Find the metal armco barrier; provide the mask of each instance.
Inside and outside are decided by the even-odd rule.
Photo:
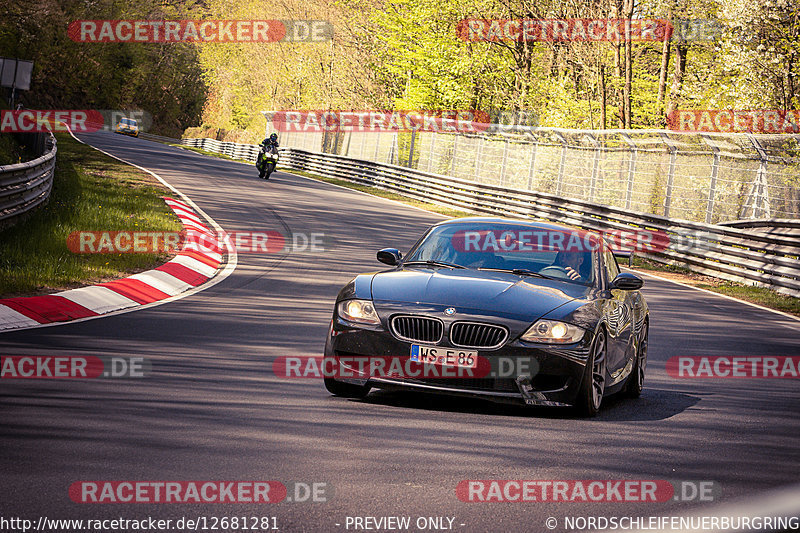
[[[800,297],[800,236],[797,232],[796,221],[760,221],[760,226],[749,228],[737,227],[754,221],[745,221],[722,225],[680,220],[536,192],[482,184],[405,167],[295,149],[282,149],[282,165],[292,169],[310,172],[322,176],[347,180],[398,193],[411,198],[478,214],[510,216],[550,220],[598,231],[636,232],[642,231],[667,233],[670,244],[666,249],[656,252],[635,253],[660,262],[684,265],[693,271],[727,280],[768,287],[784,294]],[[209,139],[182,139],[183,144],[254,161],[258,146],[222,142]]]
[[[41,134],[46,136],[45,147],[43,155],[31,161],[12,165],[0,166],[0,229],[12,225],[23,215],[46,202],[52,190],[57,148],[55,139],[52,134]]]
[[[255,145],[227,142],[206,138],[202,139],[192,138],[185,138],[180,141],[182,144],[225,155],[238,159],[243,159],[248,161],[255,162],[259,151],[259,146]]]

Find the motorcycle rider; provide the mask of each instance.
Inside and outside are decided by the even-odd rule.
[[[266,146],[268,149],[275,148],[277,149],[279,146],[277,133],[272,133],[269,137],[265,138],[260,144],[260,146]]]
[[[267,154],[271,153],[279,148],[278,137],[277,133],[272,133],[269,137],[265,138],[259,145]],[[264,161],[263,166],[256,165],[259,170],[259,177],[269,179],[269,175],[274,171],[276,164],[275,162]]]

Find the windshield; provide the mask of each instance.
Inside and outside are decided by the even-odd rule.
[[[422,239],[403,261],[404,266],[416,262],[432,262],[463,266],[472,269],[514,271],[521,275],[540,275],[570,282],[589,285],[594,283],[595,255],[592,251],[595,241],[588,238],[582,232],[568,230],[558,231],[543,230],[520,224],[483,223],[448,224],[434,228]]]

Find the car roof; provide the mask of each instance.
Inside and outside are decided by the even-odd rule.
[[[583,229],[568,225],[541,220],[529,219],[522,219],[506,217],[466,217],[447,220],[436,224],[434,226],[454,225],[467,223],[504,224],[514,224],[531,228],[533,230],[557,231],[562,232],[566,231],[575,233],[582,238],[587,235],[592,235],[599,236],[599,233]]]

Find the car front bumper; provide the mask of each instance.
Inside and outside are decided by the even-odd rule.
[[[513,335],[502,347],[491,350],[476,350],[479,356],[490,360],[492,371],[485,377],[417,377],[398,375],[374,374],[347,364],[355,357],[409,358],[413,343],[399,339],[382,326],[366,329],[334,317],[324,356],[337,360],[337,366],[346,369],[346,374],[334,378],[338,381],[384,389],[404,389],[451,395],[481,398],[497,402],[537,406],[569,406],[574,404],[585,370],[591,339],[589,334],[580,342],[569,346],[534,345],[514,340]],[[453,347],[445,336],[436,346],[458,350],[464,348]]]

